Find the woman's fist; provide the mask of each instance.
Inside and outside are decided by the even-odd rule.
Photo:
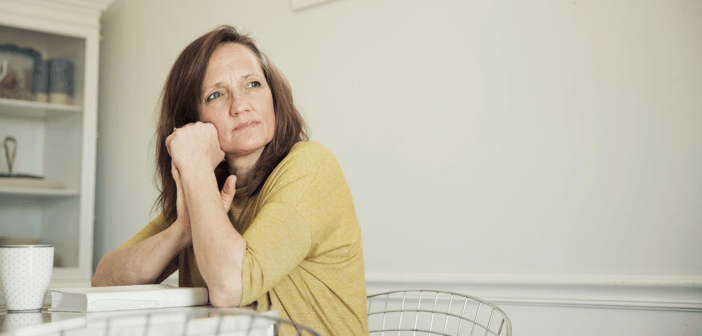
[[[192,169],[205,169],[212,172],[224,158],[225,153],[221,149],[219,144],[217,131],[214,125],[210,123],[196,122],[184,126],[175,130],[166,140],[166,145],[173,162],[181,174]]]

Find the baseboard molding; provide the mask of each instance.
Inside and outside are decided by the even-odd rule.
[[[368,273],[366,277],[367,293],[372,294],[396,290],[413,289],[429,289],[461,293],[478,297],[499,305],[558,306],[563,307],[682,311],[702,312],[702,276],[612,276],[590,275],[524,275],[502,274],[398,274]]]

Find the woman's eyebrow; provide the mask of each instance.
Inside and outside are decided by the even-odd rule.
[[[220,82],[222,81],[215,83],[211,85],[203,86],[202,90],[202,94],[206,94],[211,88],[220,87],[224,86],[224,82]]]
[[[203,89],[203,94],[211,88],[216,87],[221,87],[225,86],[224,82],[222,81],[218,82],[217,82],[211,85],[204,86]],[[260,76],[254,73],[248,73],[239,77],[239,81],[243,81],[253,76]]]
[[[257,75],[253,73],[249,73],[240,77],[240,81],[246,80],[247,79],[252,76],[257,76]]]
[[[242,81],[247,79],[252,76],[258,76],[258,75],[253,73],[249,73],[239,77],[239,80]],[[220,81],[206,87],[219,87],[224,86],[224,82],[222,81]]]

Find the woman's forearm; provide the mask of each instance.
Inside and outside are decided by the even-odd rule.
[[[153,283],[163,272],[174,257],[182,250],[191,244],[190,232],[186,232],[180,223],[176,222],[167,229],[128,248],[116,249],[106,254],[100,261],[92,281],[92,287],[144,284]]]
[[[190,172],[181,170],[181,177],[185,192],[185,196],[190,218],[194,251],[200,272],[208,286],[210,294],[210,302],[216,307],[226,307],[237,306],[241,303],[242,293],[242,266],[246,247],[246,243],[242,236],[234,229],[222,205],[222,197],[218,191],[217,184],[214,174],[200,173],[196,170]]]

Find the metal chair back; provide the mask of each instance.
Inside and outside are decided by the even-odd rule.
[[[408,335],[432,335],[455,336],[461,335],[482,336],[511,336],[511,323],[508,316],[498,306],[479,298],[457,293],[428,290],[407,290],[389,292],[371,295],[367,296],[368,310],[369,335],[395,336]]]

